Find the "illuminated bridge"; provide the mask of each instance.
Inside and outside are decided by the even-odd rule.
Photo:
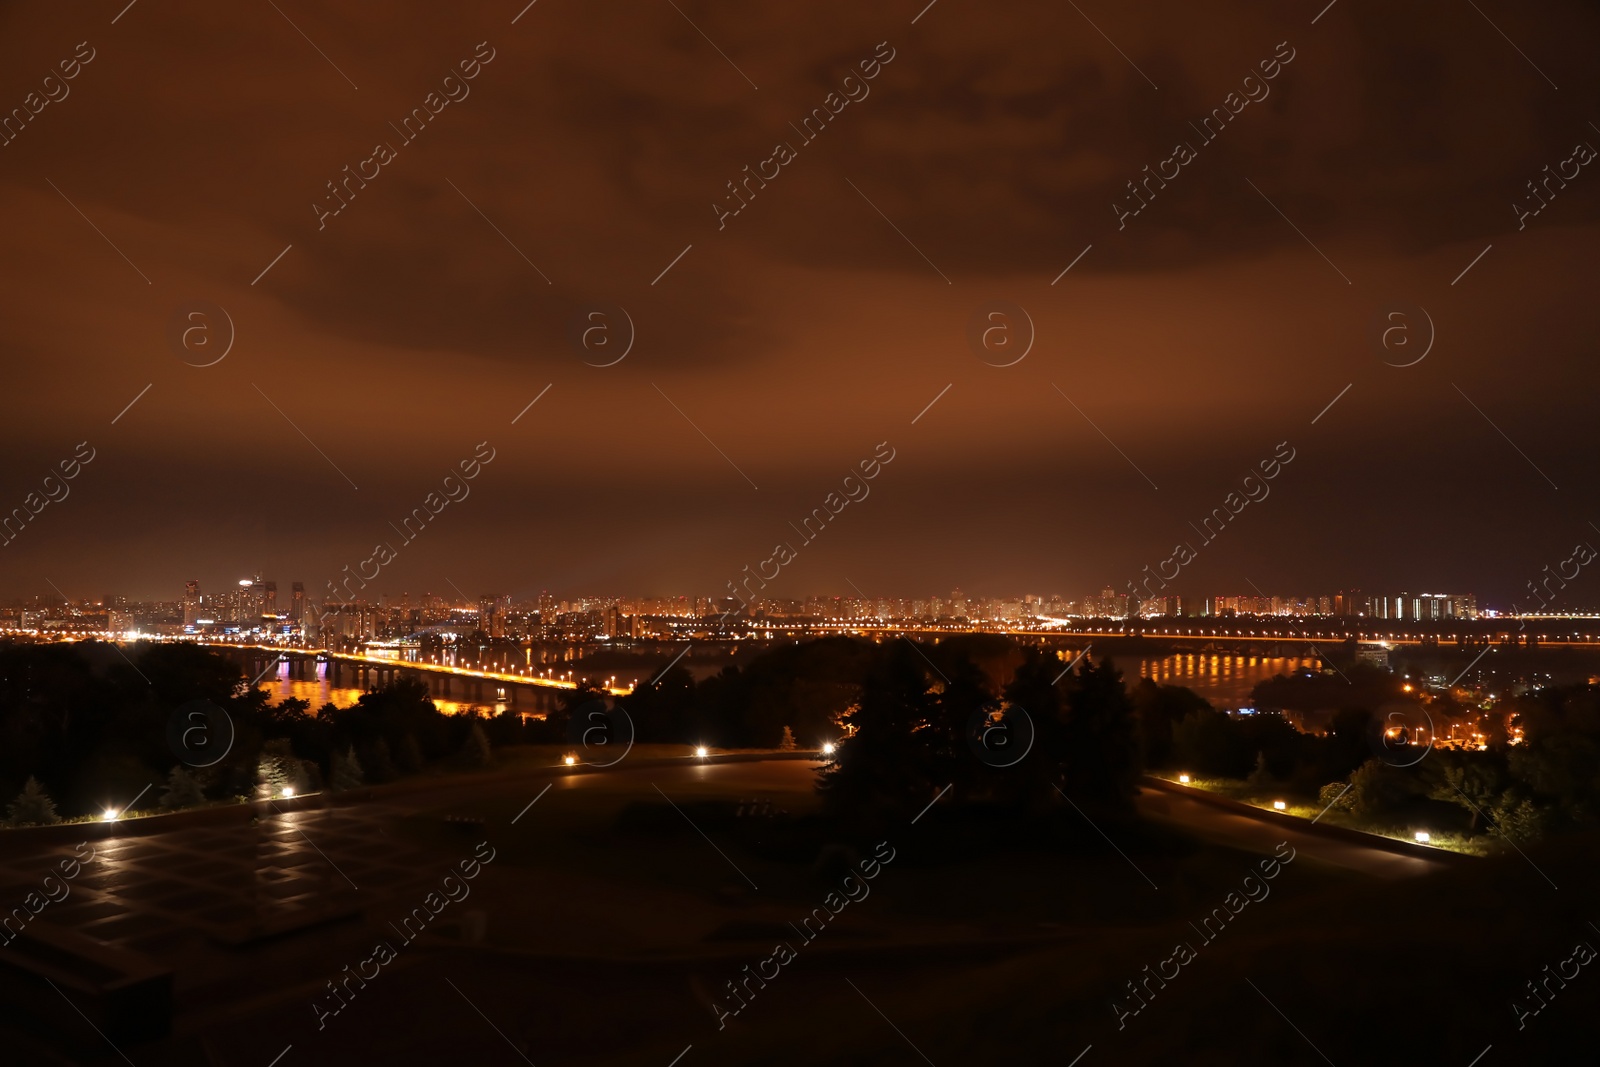
[[[424,681],[432,695],[469,702],[491,704],[499,701],[514,709],[545,713],[557,707],[560,692],[576,690],[576,680],[541,676],[527,669],[508,671],[399,659],[388,656],[310,648],[249,645],[227,642],[200,642],[241,663],[249,676],[259,679],[277,665],[287,663],[289,678],[312,680],[323,676],[334,688],[346,686],[364,689],[382,686],[405,677]],[[614,695],[624,695],[630,690],[619,687],[607,690]]]

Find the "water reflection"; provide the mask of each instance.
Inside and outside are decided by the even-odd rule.
[[[1287,657],[1218,653],[1185,653],[1138,660],[1138,674],[1161,684],[1187,687],[1219,708],[1235,708],[1251,704],[1251,692],[1258,683],[1279,674],[1291,674],[1302,669],[1319,669],[1320,661],[1315,657]],[[1126,677],[1132,680],[1132,671],[1124,668]]]
[[[306,701],[311,715],[330,702],[343,709],[354,705],[365,691],[361,687],[345,685],[334,686],[327,678],[325,665],[319,665],[316,678],[290,677],[288,663],[278,665],[276,671],[260,679],[256,686],[267,691],[273,704],[292,697]],[[497,714],[511,706],[504,700],[496,698],[479,701],[458,700],[434,694],[432,698],[437,708],[444,714],[455,715],[475,709],[487,714]],[[517,709],[528,714],[532,709],[525,704]],[[485,692],[493,692],[495,687],[486,682]],[[347,671],[345,677],[355,677],[355,671]]]

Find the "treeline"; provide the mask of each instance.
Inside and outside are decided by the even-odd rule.
[[[253,687],[239,666],[211,649],[184,643],[120,646],[94,642],[45,644],[0,642],[0,799],[17,798],[8,814],[19,825],[118,810],[140,796],[139,810],[261,795],[261,790],[344,788],[391,781],[443,760],[482,766],[494,748],[525,743],[573,745],[572,712],[603,696],[592,682],[564,695],[563,707],[542,720],[511,713],[450,715],[438,711],[422,681],[403,679],[363,694],[351,706],[314,708],[294,697],[274,704],[265,690]],[[634,740],[728,747],[779,747],[787,726],[801,748],[814,748],[837,735],[836,718],[850,705],[873,646],[842,638],[781,647],[757,658],[747,671],[732,667],[697,684],[681,666],[668,668],[655,681],[619,701],[633,723]],[[190,767],[173,741],[173,718],[194,701],[207,701],[225,714],[234,734],[226,757],[206,768]]]
[[[533,743],[579,747],[590,709],[600,704],[625,710],[634,740],[726,748],[779,748],[791,736],[801,749],[838,745],[819,786],[834,811],[912,816],[948,785],[947,802],[1038,807],[1066,800],[1110,814],[1128,811],[1143,768],[1238,779],[1334,801],[1368,820],[1397,819],[1420,804],[1455,804],[1467,832],[1496,832],[1516,840],[1600,819],[1600,686],[1549,689],[1511,703],[1524,742],[1511,745],[1504,731],[1491,732],[1487,752],[1433,751],[1415,763],[1383,743],[1376,711],[1396,694],[1393,676],[1376,672],[1339,692],[1314,677],[1315,701],[1343,699],[1323,734],[1302,733],[1277,715],[1236,716],[1217,711],[1190,690],[1141,680],[1128,689],[1111,661],[1086,660],[1069,672],[1058,656],[993,635],[966,635],[933,644],[836,638],[782,645],[697,683],[680,665],[664,664],[658,677],[613,702],[587,682],[564,696],[564,707],[545,718],[442,714],[420,681],[405,680],[365,693],[347,708],[288,699],[275,704],[224,656],[196,645],[0,644],[0,798],[18,797],[18,823],[118,809],[152,786],[139,807],[180,806],[283,789],[339,789],[389,781],[442,761],[484,766],[495,747]],[[225,711],[234,733],[227,757],[204,769],[186,767],[171,738],[175,712],[198,699]],[[1297,696],[1279,684],[1274,691],[1287,704]]]
[[[481,766],[495,747],[531,743],[574,745],[588,722],[572,720],[606,698],[589,682],[564,696],[564,707],[544,718],[441,714],[421,682],[406,679],[365,693],[351,706],[313,708],[292,697],[273,705],[265,691],[251,686],[239,666],[209,649],[189,644],[148,644],[128,648],[90,642],[69,644],[0,644],[0,797],[19,797],[14,820],[27,823],[120,809],[142,793],[141,809],[278,793],[386,782],[444,760]],[[985,796],[1037,801],[1059,787],[1090,802],[1127,802],[1139,767],[1131,712],[1115,670],[1105,663],[1065,675],[1058,659],[993,637],[974,636],[926,646],[837,638],[782,645],[698,683],[677,664],[611,705],[625,710],[634,740],[728,748],[814,747],[840,742],[825,788],[834,804],[878,803],[878,776],[901,777],[894,792],[909,804],[932,782],[952,785],[958,798]],[[195,700],[210,701],[231,720],[233,736],[227,756],[208,768],[189,767],[171,739],[175,714]],[[1023,748],[1032,750],[1018,766],[997,766]]]
[[[1488,833],[1516,842],[1530,842],[1554,832],[1592,828],[1600,821],[1600,685],[1582,684],[1544,689],[1512,700],[1496,710],[1508,716],[1512,730],[1491,731],[1483,751],[1444,750],[1431,752],[1412,766],[1396,767],[1379,760],[1368,761],[1349,778],[1351,788],[1338,803],[1377,821],[1391,820],[1423,801],[1456,806],[1469,834]],[[1520,728],[1520,742],[1511,742]]]
[[[957,805],[968,800],[1028,805],[1059,802],[1062,794],[1106,810],[1129,807],[1140,769],[1138,726],[1119,671],[1109,661],[1085,662],[1069,673],[1059,656],[994,635],[962,635],[933,644],[829,638],[774,648],[742,668],[730,667],[698,684],[679,667],[615,702],[627,711],[640,740],[697,743],[721,747],[778,747],[788,726],[802,749],[836,742],[836,753],[819,786],[830,805],[837,808],[917,811],[947,784]]]
[[[1087,813],[1114,818],[1129,814],[1137,787],[1140,759],[1134,710],[1117,669],[1110,661],[1083,662],[1069,671],[1056,656],[1034,648],[1013,648],[1011,677],[1000,684],[955,642],[923,647],[901,639],[875,649],[860,686],[859,700],[842,719],[849,734],[822,775],[819,787],[829,810],[873,824],[912,818],[948,787],[946,805],[996,805],[1034,812],[1071,802]]]
[[[776,646],[741,667],[733,665],[698,683],[681,665],[668,665],[663,672],[617,701],[632,721],[637,741],[698,744],[728,748],[777,748],[788,726],[801,748],[816,748],[838,736],[837,719],[855,702],[862,681],[881,650],[873,642],[841,637]],[[599,694],[592,690],[572,696],[568,706],[580,706]]]
[[[251,686],[239,666],[213,651],[191,644],[149,644],[130,648],[87,642],[67,644],[0,643],[0,798],[17,797],[7,814],[15,823],[33,823],[122,809],[140,796],[139,810],[256,795],[261,786],[312,789],[385,782],[444,758],[480,764],[488,760],[491,730],[504,744],[530,740],[542,724],[444,715],[437,710],[422,683],[407,681],[366,693],[348,709],[329,704],[314,712],[304,700],[289,699],[274,705],[265,691]],[[179,711],[197,701],[207,701],[226,714],[233,733],[226,757],[205,768],[188,767],[175,740],[185,729]]]
[[[1372,736],[1376,721],[1372,710],[1349,706],[1334,713],[1325,734],[1303,733],[1278,714],[1237,715],[1219,711],[1188,689],[1140,679],[1131,694],[1140,723],[1141,752],[1150,769],[1180,771],[1211,777],[1243,779],[1251,775],[1314,794],[1322,784],[1346,777],[1373,756]]]
[[[1522,843],[1552,831],[1591,825],[1600,819],[1600,687],[1589,684],[1549,688],[1504,703],[1488,716],[1472,711],[1472,725],[1482,727],[1487,742],[1484,750],[1436,749],[1398,744],[1384,732],[1421,719],[1414,711],[1393,720],[1379,714],[1402,695],[1401,682],[1386,672],[1362,671],[1349,677],[1278,678],[1257,687],[1257,700],[1304,710],[1334,709],[1322,734],[1300,732],[1279,715],[1236,716],[1215,711],[1188,690],[1142,680],[1133,690],[1144,759],[1151,768],[1247,781],[1321,799],[1380,827],[1428,821],[1447,805],[1454,809],[1453,820],[1467,836],[1486,833]],[[1438,699],[1428,706],[1441,727],[1448,716],[1467,710]]]

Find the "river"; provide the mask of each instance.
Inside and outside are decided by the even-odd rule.
[[[1281,657],[1220,653],[1183,653],[1119,663],[1130,683],[1146,676],[1161,684],[1186,686],[1220,709],[1248,706],[1254,685],[1277,674],[1289,674],[1303,668],[1316,668],[1316,657]],[[320,671],[316,679],[291,678],[286,663],[257,683],[269,692],[274,703],[293,696],[308,701],[312,712],[331,701],[342,708],[354,704],[361,694],[361,689],[350,686],[334,687]],[[506,708],[504,701],[477,703],[435,696],[435,704],[448,715],[478,707],[494,713]],[[694,673],[708,675],[721,668],[708,668]]]

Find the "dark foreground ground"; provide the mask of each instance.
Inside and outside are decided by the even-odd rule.
[[[33,922],[65,929],[175,972],[176,1015],[168,1038],[102,1037],[75,992],[13,975],[1,1004],[0,1063],[295,1067],[316,1064],[988,1064],[1564,1064],[1592,1059],[1600,975],[1579,944],[1600,947],[1595,841],[1572,841],[1504,859],[1444,865],[1336,841],[1161,794],[1141,797],[1141,823],[1095,826],[1078,815],[1023,825],[932,808],[914,824],[882,829],[885,848],[834,846],[803,817],[814,807],[809,761],[623,763],[612,772],[443,779],[348,806],[316,808],[136,837],[83,828],[95,855]],[[0,891],[10,909],[75,851],[72,842],[0,837]],[[886,857],[870,880],[843,880],[875,851]],[[809,941],[796,925],[818,907],[831,918]],[[481,863],[471,881],[444,881],[475,854]],[[402,922],[417,908],[430,919],[420,936]]]

